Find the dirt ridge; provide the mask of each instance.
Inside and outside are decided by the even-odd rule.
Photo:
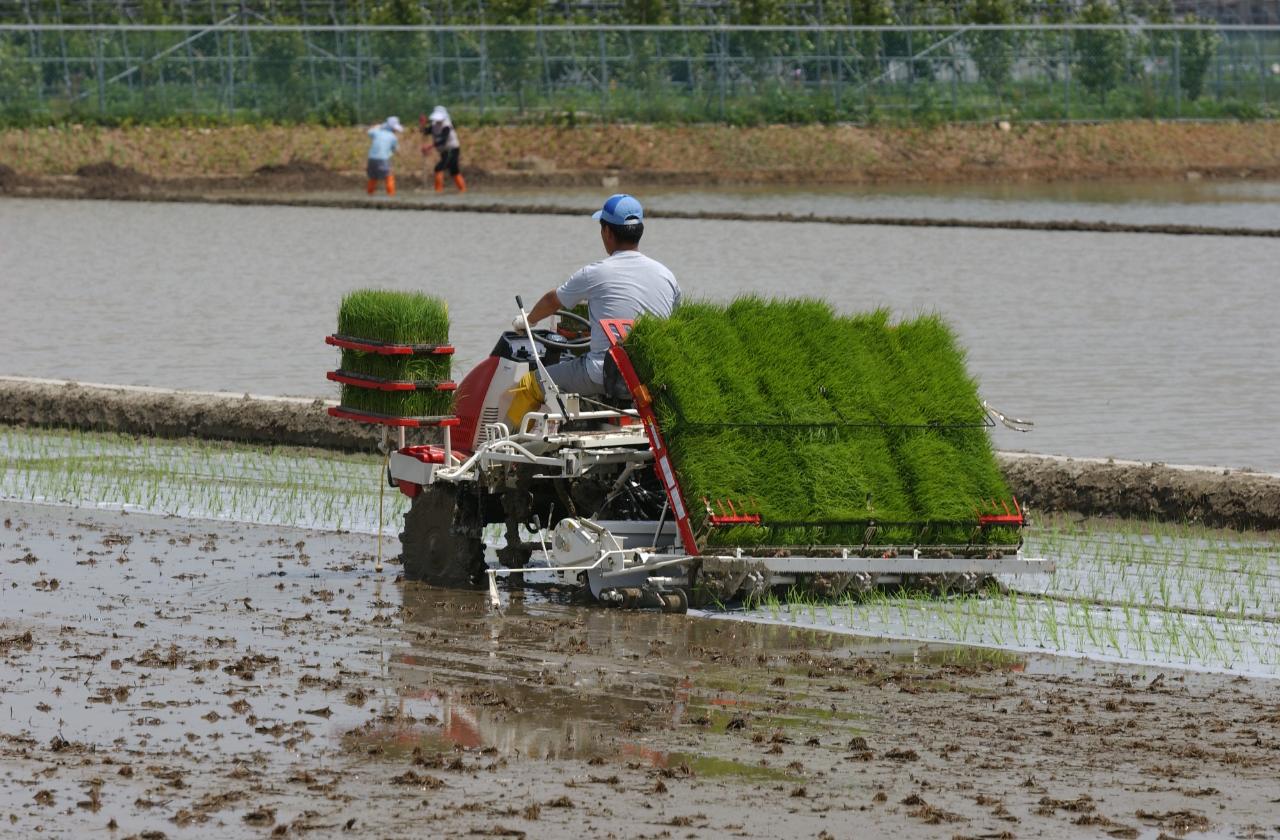
[[[1077,233],[1105,233],[1280,238],[1280,228],[1230,227],[1178,224],[1150,224],[1070,220],[998,220],[922,217],[900,217],[706,211],[648,210],[649,217],[664,219],[930,228],[949,228]],[[326,198],[302,195],[213,195],[179,191],[158,191],[132,185],[117,186],[112,182],[89,181],[82,187],[61,185],[49,192],[29,187],[22,197],[49,197],[234,206],[262,206],[391,211],[525,215],[582,216],[582,208],[561,205],[497,203],[481,204],[452,204],[441,201],[401,200],[391,202],[362,198]]]
[[[332,401],[104,385],[0,376],[0,424],[66,428],[174,438],[188,437],[369,452],[381,437],[381,430],[331,418],[325,411]],[[1013,493],[1033,510],[1186,522],[1248,530],[1280,530],[1280,477],[1237,470],[998,452],[998,460]]]
[[[791,126],[665,125],[515,125],[461,126],[464,170],[475,184],[583,185],[617,177],[629,185],[676,183],[685,185],[916,182],[986,182],[1080,180],[1118,178],[1276,177],[1280,172],[1280,122],[1171,122],[1135,120],[1095,124],[1020,123],[1008,126],[979,123],[923,127],[832,125]],[[284,126],[234,126],[211,128],[140,126],[113,128],[75,126],[0,130],[0,160],[30,178],[70,177],[78,168],[107,161],[170,185],[221,178],[261,183],[262,179],[361,179],[368,139],[360,127]],[[400,179],[421,178],[431,160],[418,155],[407,135],[396,165]]]

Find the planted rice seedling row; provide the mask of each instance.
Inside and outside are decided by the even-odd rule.
[[[265,448],[202,443],[171,443],[104,434],[73,432],[36,432],[9,429],[0,435],[0,448],[8,465],[0,476],[0,496],[29,501],[103,506],[188,517],[343,530],[376,531],[381,462],[371,457],[310,457]],[[406,505],[399,494],[386,494],[384,522],[394,522]]]

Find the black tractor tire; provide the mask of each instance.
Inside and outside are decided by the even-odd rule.
[[[479,536],[478,521],[466,508],[454,487],[440,484],[424,486],[405,515],[405,525],[400,537],[402,549],[401,558],[406,579],[422,581],[437,586],[452,588],[478,588],[484,584],[485,573],[484,546]]]

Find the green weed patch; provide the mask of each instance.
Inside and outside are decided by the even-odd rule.
[[[449,324],[447,306],[440,299],[420,293],[367,289],[352,292],[343,299],[339,311],[337,333],[348,337],[397,344],[447,344]],[[388,380],[433,383],[449,380],[451,355],[387,355],[344,349],[341,355],[342,371]],[[452,393],[429,390],[385,391],[342,385],[341,404],[350,409],[399,416],[438,416],[452,412]]]
[[[745,297],[726,305],[687,303],[667,319],[639,318],[627,342],[628,354],[650,390],[668,447],[689,501],[695,529],[703,528],[707,515],[701,500],[730,499],[763,516],[764,525],[709,530],[709,544],[830,545],[834,544],[965,543],[975,536],[976,509],[990,499],[1010,500],[1010,493],[996,464],[975,382],[967,373],[963,353],[945,322],[933,315],[893,324],[886,310],[841,317],[822,301]],[[1016,543],[1015,531],[994,528],[975,537],[983,542]]]

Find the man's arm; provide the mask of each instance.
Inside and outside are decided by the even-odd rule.
[[[528,314],[528,320],[531,325],[551,316],[562,307],[556,289],[553,288],[543,295]]]

